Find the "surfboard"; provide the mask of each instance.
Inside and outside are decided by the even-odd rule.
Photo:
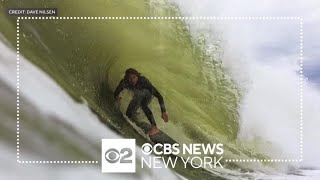
[[[168,135],[162,131],[160,130],[159,129],[159,133],[156,134],[151,136],[147,135],[147,133],[151,128],[151,124],[149,124],[149,123],[137,120],[135,121],[129,118],[125,115],[122,112],[122,115],[130,124],[138,133],[144,137],[149,141],[154,144],[159,143],[164,144],[162,143],[167,143],[171,144],[178,143]]]

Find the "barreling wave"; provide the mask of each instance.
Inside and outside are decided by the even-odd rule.
[[[238,145],[236,140],[239,129],[239,116],[238,109],[240,97],[240,93],[236,85],[223,68],[220,60],[209,53],[204,38],[192,38],[188,27],[183,20],[175,19],[166,20],[136,19],[110,19],[106,20],[98,19],[63,19],[33,20],[20,20],[20,52],[29,60],[47,73],[67,92],[77,101],[86,103],[89,108],[96,113],[107,126],[125,137],[139,138],[137,134],[128,123],[124,122],[113,109],[113,97],[112,93],[127,68],[132,67],[138,69],[143,75],[147,76],[164,97],[170,119],[170,123],[166,124],[161,120],[159,106],[155,100],[150,104],[160,128],[179,143],[216,143],[220,142],[225,145],[226,157],[244,157],[263,158],[264,156],[255,151]],[[173,6],[166,3],[149,3],[142,0],[134,1],[106,1],[102,0],[90,1],[63,1],[41,2],[35,0],[31,1],[4,1],[4,7],[30,7],[43,6],[58,7],[60,16],[139,16],[179,16],[179,11]],[[16,22],[15,18],[2,16],[1,21],[9,26],[2,29],[2,33],[13,45],[16,41],[15,33]],[[128,104],[130,98],[124,98],[122,109]],[[131,94],[124,91],[123,96],[127,97]],[[214,50],[219,51],[219,43]],[[153,6],[158,5],[157,11]],[[141,144],[144,139],[139,139]]]

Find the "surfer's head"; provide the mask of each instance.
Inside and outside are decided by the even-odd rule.
[[[128,68],[130,69],[127,69],[125,73],[125,77],[124,77],[131,85],[135,86],[141,74],[136,70],[132,68]]]

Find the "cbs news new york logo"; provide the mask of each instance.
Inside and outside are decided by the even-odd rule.
[[[102,139],[102,172],[105,173],[129,173],[136,172],[135,153],[136,155],[135,148],[135,139]]]

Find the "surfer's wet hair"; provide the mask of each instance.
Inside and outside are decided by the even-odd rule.
[[[130,68],[128,68],[125,72],[125,74],[124,79],[128,79],[130,74],[133,74],[139,77],[141,76],[141,72],[140,74],[136,69]]]

